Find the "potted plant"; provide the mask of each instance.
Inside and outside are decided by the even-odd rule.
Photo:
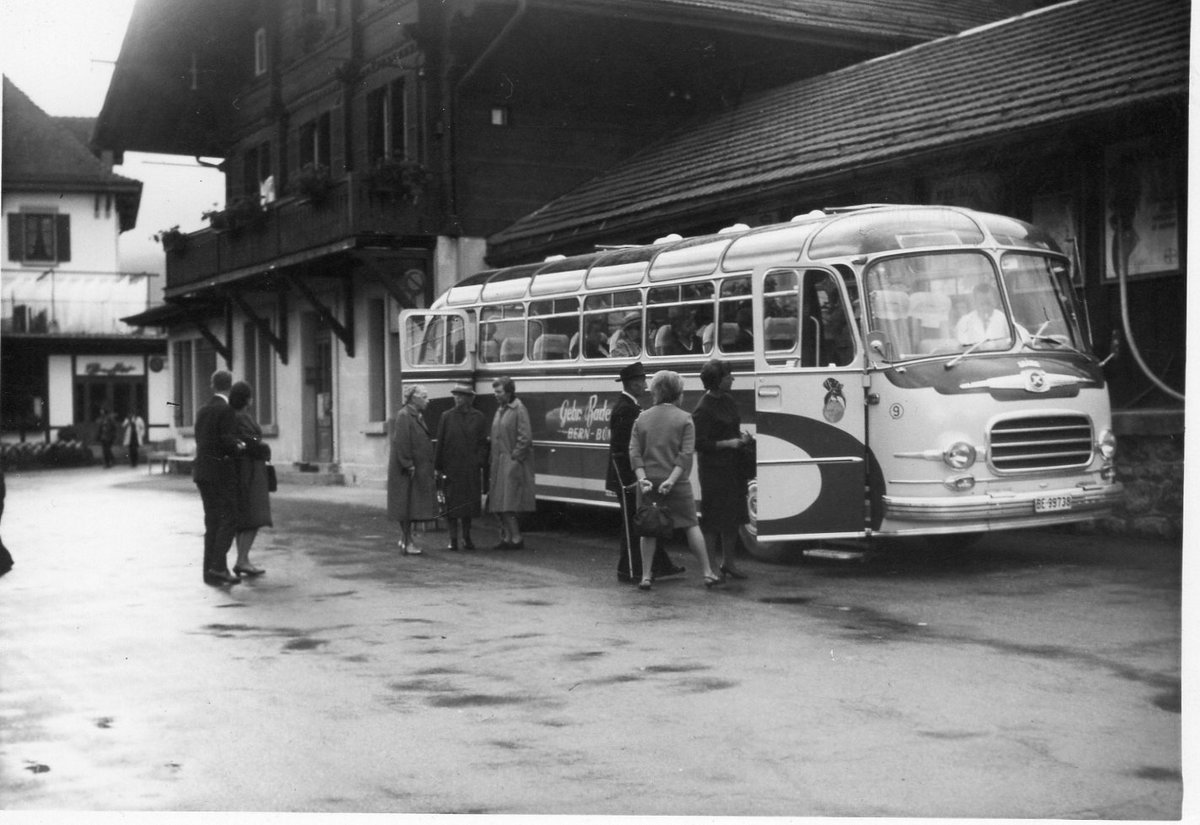
[[[381,158],[372,167],[368,174],[372,192],[385,197],[397,197],[415,205],[423,194],[428,178],[428,174],[423,166],[417,162],[390,158]]]
[[[306,163],[299,171],[291,185],[294,193],[306,198],[315,205],[324,204],[335,184],[328,168],[318,163]]]
[[[161,243],[165,252],[182,252],[186,249],[188,237],[185,233],[181,232],[178,225],[159,231],[152,236],[155,241]]]
[[[208,220],[212,228],[216,231],[225,231],[236,232],[247,227],[253,227],[259,225],[267,213],[257,196],[243,195],[235,198],[227,203],[225,209],[215,209],[202,213],[202,218]]]

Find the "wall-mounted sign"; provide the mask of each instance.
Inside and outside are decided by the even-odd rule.
[[[104,377],[137,377],[145,375],[145,365],[143,355],[80,355],[75,358],[75,376]]]

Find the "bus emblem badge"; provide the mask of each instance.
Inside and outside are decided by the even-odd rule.
[[[1029,392],[1038,393],[1046,392],[1051,388],[1045,372],[1039,369],[1025,371],[1026,384],[1026,388]]]
[[[827,391],[824,399],[823,412],[825,419],[831,423],[838,423],[844,416],[846,405],[842,384],[832,377],[825,380],[823,384]]]

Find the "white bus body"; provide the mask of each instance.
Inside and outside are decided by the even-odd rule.
[[[478,273],[451,288],[430,308],[400,314],[403,380],[424,383],[431,391],[430,425],[448,404],[451,383],[471,379],[478,391],[477,405],[490,415],[492,379],[510,375],[533,420],[539,499],[613,506],[615,498],[603,488],[608,454],[608,416],[620,387],[615,378],[623,365],[641,359],[648,373],[671,368],[685,377],[684,409],[691,410],[702,394],[698,370],[711,357],[729,361],[735,370],[734,392],[744,425],[757,435],[757,479],[748,486],[754,532],[763,541],[966,533],[1090,520],[1103,515],[1122,494],[1112,466],[1115,447],[1105,378],[1081,328],[1067,261],[1044,232],[1019,220],[954,207],[870,206],[804,216],[783,224],[613,250]],[[668,320],[692,318],[696,338],[670,348]]]

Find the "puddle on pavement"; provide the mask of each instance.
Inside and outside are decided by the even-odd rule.
[[[294,639],[285,644],[283,649],[286,651],[294,651],[313,650],[328,644],[327,640],[323,640],[309,637],[310,638],[302,638]]]
[[[596,658],[608,655],[606,651],[582,651],[578,652],[566,654],[562,657],[567,661],[577,662],[582,661],[587,661]]]
[[[428,703],[436,707],[475,707],[494,706],[520,703],[526,700],[513,697],[484,694],[464,694],[457,696],[439,696],[429,698]]]
[[[114,721],[115,721],[113,717],[101,717],[94,720],[97,728],[106,729],[111,728]]]
[[[1158,781],[1182,782],[1182,775],[1180,771],[1172,769],[1150,766],[1145,766],[1131,773],[1137,778]]]
[[[790,605],[794,604],[799,605],[807,604],[812,601],[812,597],[794,596],[780,596],[776,597],[762,597],[757,601],[767,604],[781,604]]]
[[[708,665],[692,664],[680,664],[676,665],[651,665],[640,669],[646,672],[655,673],[684,673],[710,669]]]
[[[678,683],[679,691],[686,693],[703,693],[737,687],[741,683],[737,681],[719,678],[689,678]]]

